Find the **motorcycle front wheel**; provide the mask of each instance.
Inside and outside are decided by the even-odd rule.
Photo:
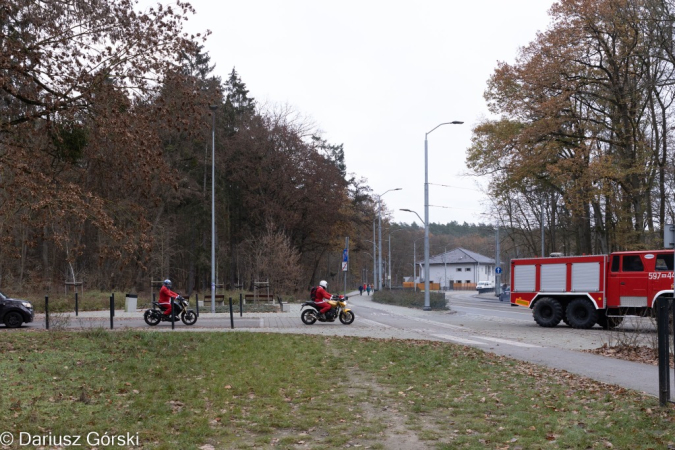
[[[349,311],[342,311],[340,314],[339,318],[341,322],[342,323],[346,325],[352,324],[355,318],[353,312]]]
[[[190,326],[188,325],[193,325],[197,320],[197,316],[195,311],[191,310],[185,310],[181,315],[181,319],[184,324]]]
[[[318,320],[317,311],[313,309],[306,309],[301,315],[301,319],[303,323],[307,325],[311,325],[313,324]]]
[[[144,314],[144,319],[146,323],[147,324],[151,326],[155,326],[159,324],[161,320],[161,318],[160,314],[155,311],[151,310],[147,310]]]

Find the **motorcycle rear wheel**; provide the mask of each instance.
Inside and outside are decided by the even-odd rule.
[[[197,320],[197,316],[195,311],[191,310],[185,310],[181,315],[181,319],[184,324],[189,326],[194,324]]]
[[[346,325],[352,324],[356,316],[350,311],[342,311],[339,316],[340,322]]]
[[[309,325],[313,325],[318,319],[318,314],[316,310],[312,309],[306,309],[301,315],[301,319],[304,324]]]
[[[144,314],[144,320],[147,324],[151,326],[155,326],[159,324],[161,320],[161,318],[160,314],[152,310],[146,310]]]

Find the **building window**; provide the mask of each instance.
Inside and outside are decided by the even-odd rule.
[[[472,270],[470,269],[472,268],[469,267],[465,268],[466,273],[467,272],[470,272]]]
[[[457,272],[461,272],[463,270],[461,268],[457,268],[456,270]]]

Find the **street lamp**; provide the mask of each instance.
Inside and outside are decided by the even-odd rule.
[[[394,188],[386,191],[382,194],[378,196],[378,235],[379,243],[378,266],[378,279],[377,286],[378,290],[382,290],[382,248],[381,225],[381,197],[387,193],[391,191],[395,191],[402,190],[402,188]]]
[[[414,251],[413,250],[414,258],[414,262],[413,267],[414,265],[413,278],[414,292],[416,292],[416,287],[417,283],[415,282],[416,266],[416,242],[420,240],[421,239],[418,239],[413,241],[413,245]],[[413,213],[420,219],[420,221],[424,223],[424,222],[420,216],[417,212],[409,209],[399,209],[402,211]]]
[[[444,291],[447,291],[447,264],[446,259],[447,249],[447,245],[444,249],[443,259],[444,265]]]
[[[388,257],[389,261],[388,268],[389,290],[391,290],[392,279],[391,276],[391,234],[392,234],[399,231],[404,231],[404,229],[398,229],[396,230],[390,231],[388,237]]]
[[[377,269],[376,271],[377,260],[376,256],[377,254],[376,249],[375,228],[375,221],[373,221],[373,239],[372,241],[365,239],[364,240],[365,242],[369,242],[373,244],[373,255],[371,255],[373,259],[373,282],[377,276]],[[376,282],[373,287],[373,289],[375,288],[376,284]]]
[[[209,107],[212,112],[212,174],[211,172],[212,190],[211,194],[212,200],[212,211],[211,224],[212,229],[211,250],[211,312],[215,314],[215,290],[216,284],[215,261],[215,112],[219,107],[216,105],[209,105]]]
[[[425,183],[424,187],[425,221],[425,238],[424,242],[425,270],[425,289],[424,310],[427,311],[431,310],[430,304],[429,279],[429,273],[430,269],[429,264],[429,205],[428,182],[428,140],[427,138],[430,133],[441,126],[451,124],[463,124],[462,120],[449,122],[441,123],[425,134],[424,150],[425,152]]]

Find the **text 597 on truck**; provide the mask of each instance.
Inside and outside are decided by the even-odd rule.
[[[554,327],[562,321],[574,328],[585,329],[593,327],[596,323],[606,329],[614,328],[622,322],[624,317],[629,315],[646,316],[653,314],[653,307],[660,296],[671,297],[673,293],[673,250],[619,252],[603,255],[518,259],[511,260],[511,289],[510,300],[512,304],[532,308],[535,322],[543,327]]]

